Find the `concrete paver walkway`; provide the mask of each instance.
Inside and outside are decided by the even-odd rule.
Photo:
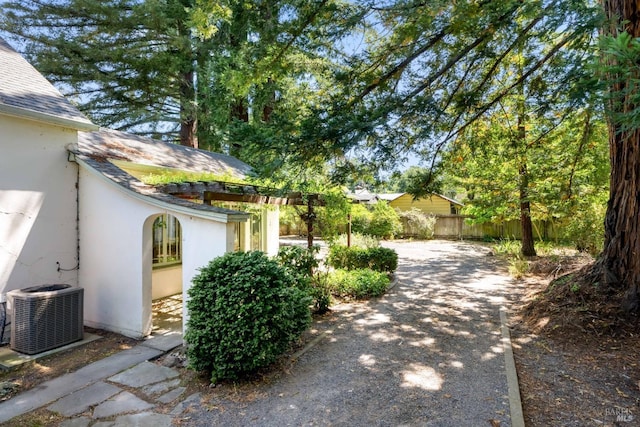
[[[522,426],[517,385],[513,369],[503,311],[510,278],[498,269],[485,248],[470,243],[434,241],[409,243],[386,243],[399,252],[400,266],[396,273],[397,283],[383,298],[369,302],[336,306],[332,314],[318,321],[314,327],[324,331],[313,345],[300,354],[289,372],[272,382],[258,385],[252,402],[232,400],[213,394],[203,403],[199,395],[185,396],[176,370],[147,362],[182,343],[180,335],[158,336],[127,350],[46,383],[0,404],[0,424],[41,406],[67,417],[61,427],[170,426],[173,420],[191,426],[271,426],[324,425],[347,426]],[[153,413],[156,404],[175,402],[175,408],[168,414]],[[128,392],[129,387],[137,390],[135,394]]]
[[[135,383],[132,387],[143,387],[153,383],[157,386],[179,376],[177,371],[147,362],[183,344],[181,334],[168,335],[153,337],[142,342],[135,347],[121,352],[86,366],[76,371],[46,382],[7,401],[0,403],[0,422],[11,426],[11,419],[42,407],[70,418],[60,425],[64,427],[87,427],[95,420],[133,412],[145,413],[135,418],[138,424],[129,424],[130,416],[123,415],[124,419],[129,421],[111,421],[91,424],[104,427],[113,426],[151,425],[158,427],[171,426],[171,416],[163,416],[164,422],[158,423],[158,415],[147,411],[153,408],[154,404],[140,399],[118,387],[118,384],[130,386],[129,382]],[[93,407],[93,419],[81,416],[73,418],[84,412]],[[151,401],[162,398],[170,389],[156,389],[164,392],[159,396],[150,395]],[[154,424],[146,424],[147,420],[154,420]],[[172,389],[176,389],[178,383],[173,383]]]

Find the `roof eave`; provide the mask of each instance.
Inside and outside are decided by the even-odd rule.
[[[90,122],[71,119],[39,112],[32,110],[0,103],[0,114],[37,121],[39,122],[56,125],[82,131],[92,131],[99,130],[101,127]]]
[[[233,214],[207,211],[203,211],[173,204],[144,195],[126,188],[113,181],[77,156],[74,159],[80,165],[84,167],[93,175],[131,197],[164,210],[167,210],[203,219],[213,220],[224,223],[235,222],[245,222],[249,220],[251,214],[240,212]]]

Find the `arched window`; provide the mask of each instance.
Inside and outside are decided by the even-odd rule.
[[[153,266],[163,266],[181,263],[181,227],[179,222],[174,216],[167,214],[163,214],[156,219],[153,224]]]

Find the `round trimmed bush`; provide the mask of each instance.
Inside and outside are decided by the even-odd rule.
[[[311,299],[307,292],[296,287],[294,278],[276,261],[268,258],[264,253],[256,251],[228,253],[210,262],[193,280],[193,284],[188,293],[190,298],[187,304],[189,316],[185,338],[189,363],[193,369],[210,372],[212,382],[224,379],[236,379],[242,375],[253,372],[273,362],[286,351],[291,342],[296,340],[311,323],[310,307]]]

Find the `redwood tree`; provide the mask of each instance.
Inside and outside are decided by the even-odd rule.
[[[640,125],[635,117],[638,107],[638,96],[637,79],[640,74],[636,60],[628,61],[628,52],[640,52],[638,44],[634,39],[640,36],[640,4],[635,0],[602,0],[608,22],[604,29],[605,39],[616,45],[618,49],[605,48],[604,66],[606,70],[605,81],[608,86],[608,94],[607,98],[611,171],[610,178],[610,195],[605,222],[605,236],[604,249],[599,262],[595,265],[596,271],[610,288],[626,291],[627,299],[624,308],[629,311],[637,311],[639,307],[640,273]]]

